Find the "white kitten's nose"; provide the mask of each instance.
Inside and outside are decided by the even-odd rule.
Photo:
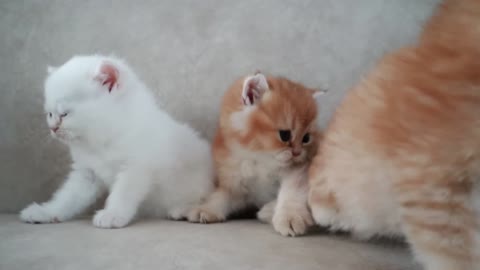
[[[52,127],[51,129],[55,134],[58,130],[59,128],[57,125],[56,127]]]

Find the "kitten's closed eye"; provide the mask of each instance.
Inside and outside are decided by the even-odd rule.
[[[68,114],[68,112],[65,112],[61,114],[60,117],[61,118],[63,118],[67,116]],[[50,112],[48,113],[47,114],[49,118],[53,117],[53,114]]]

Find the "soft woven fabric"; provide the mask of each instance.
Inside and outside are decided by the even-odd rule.
[[[276,234],[270,226],[253,221],[236,221],[220,224],[205,225],[168,221],[143,221],[123,229],[107,230],[93,228],[89,220],[80,220],[61,224],[41,225],[20,224],[14,215],[0,215],[0,269],[11,270],[43,270],[47,269],[76,270],[129,270],[134,269],[201,270],[205,269],[216,270],[281,270],[285,269],[312,270],[421,270],[413,262],[408,252],[401,246],[391,243],[362,243],[351,240],[345,236],[334,237],[320,234],[307,237],[293,238],[286,238]]]

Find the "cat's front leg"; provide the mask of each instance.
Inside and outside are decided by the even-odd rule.
[[[313,226],[314,222],[311,214],[308,208],[307,202],[308,192],[308,185],[305,173],[301,172],[290,175],[283,180],[278,196],[274,211],[273,212],[272,224],[275,230],[284,236],[296,236],[305,234],[309,227]]]
[[[127,170],[119,174],[107,199],[105,208],[101,210],[97,211],[93,219],[94,226],[101,228],[119,228],[124,227],[132,221],[136,214],[140,205],[145,199],[151,187],[151,176],[144,172],[146,170]]]
[[[25,222],[32,223],[48,223],[61,222],[70,219],[84,211],[88,206],[92,205],[95,201],[103,192],[103,186],[95,177],[92,171],[84,169],[80,169],[71,171],[65,182],[57,191],[49,201],[41,204],[33,203],[20,212],[20,219]]]

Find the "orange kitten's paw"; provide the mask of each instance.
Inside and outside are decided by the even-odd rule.
[[[189,212],[188,216],[187,218],[189,222],[196,223],[205,223],[203,224],[212,223],[217,223],[225,221],[226,218],[222,216],[216,214],[204,208],[195,208]]]
[[[303,235],[307,232],[308,228],[314,225],[313,219],[310,213],[306,207],[300,207],[298,208],[280,209],[274,213],[272,221],[273,226],[275,230],[284,236],[290,236],[294,237],[296,236]]]

